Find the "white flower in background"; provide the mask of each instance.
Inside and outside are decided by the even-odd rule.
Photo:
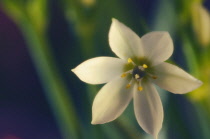
[[[134,99],[134,110],[137,121],[144,131],[152,135],[157,139],[158,134],[162,126],[163,118],[163,109],[161,101],[157,91],[153,84],[153,83],[175,94],[183,94],[191,91],[199,87],[203,83],[176,66],[165,62],[172,54],[173,50],[173,43],[170,35],[166,32],[152,32],[147,34],[140,38],[129,28],[115,19],[113,19],[109,34],[109,43],[112,50],[119,58],[109,57],[98,57],[90,59],[77,66],[76,68],[72,70],[82,81],[92,84],[99,84],[106,83],[95,97],[92,108],[92,124],[103,124],[114,120],[119,117],[128,105],[132,98]]]

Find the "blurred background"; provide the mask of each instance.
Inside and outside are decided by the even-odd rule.
[[[108,43],[108,34],[111,23],[111,18],[114,17],[132,29],[140,36],[151,31],[168,31],[172,37],[175,49],[173,55],[168,61],[178,65],[205,83],[196,90],[185,95],[176,95],[157,88],[161,97],[164,109],[164,118],[163,127],[159,135],[159,139],[210,139],[210,29],[210,0],[118,0],[18,0],[14,1],[10,0],[1,0],[0,3],[0,119],[0,139],[108,139],[152,139],[152,137],[144,132],[137,123],[134,114],[132,102],[118,119],[112,122],[101,125],[91,125],[91,108],[94,97],[103,85],[88,85],[79,80],[70,70],[85,60],[93,57],[102,56],[115,56],[111,50]]]

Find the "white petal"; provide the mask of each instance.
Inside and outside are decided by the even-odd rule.
[[[109,122],[114,120],[118,117],[120,116],[127,106],[132,98],[133,95],[131,87],[130,89],[126,89],[126,83],[127,85],[129,81],[127,79],[123,78],[117,78],[112,81],[108,83],[99,91],[94,100],[92,108],[92,124],[101,124]]]
[[[154,136],[155,139],[157,138],[159,132],[162,127],[163,117],[163,109],[161,101],[158,93],[156,89],[153,84],[149,81],[145,82],[142,82],[142,84],[143,90],[141,91],[136,90],[134,93],[134,109],[136,118],[139,124],[145,132],[146,132]]]
[[[126,63],[127,62],[123,60],[118,58],[108,57],[95,57],[97,58],[93,58],[86,61],[77,66],[76,68],[72,70],[81,80],[87,83],[94,84],[98,84],[105,83],[110,81],[116,77],[121,75],[123,72],[124,67]]]
[[[137,57],[143,57],[143,52],[141,40],[132,30],[117,20],[113,18],[109,33],[109,43],[112,50],[117,56],[123,59],[127,60],[128,58]]]
[[[162,88],[176,94],[181,94],[189,92],[197,88],[202,85],[202,82],[199,80],[195,78],[180,68],[174,65],[167,63],[164,62],[164,63],[158,65],[154,67],[155,69],[155,73],[157,77],[157,79],[153,79],[152,81]]]
[[[158,64],[166,60],[172,55],[173,51],[173,43],[171,38],[168,32],[150,32],[152,33],[148,33],[141,38],[142,42],[144,46],[145,57],[148,58],[149,61],[151,61],[153,66]]]

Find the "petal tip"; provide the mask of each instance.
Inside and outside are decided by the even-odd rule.
[[[92,118],[91,124],[94,125],[100,124],[104,124],[104,123],[97,121],[99,120],[93,119]]]
[[[75,69],[71,69],[71,71],[75,73]]]
[[[198,84],[198,88],[199,87],[204,84],[203,83],[201,80],[197,80]]]
[[[204,83],[200,80],[197,81],[202,85]]]
[[[94,123],[96,122],[92,120],[91,123],[92,125],[96,125],[98,123]]]
[[[118,19],[112,18],[112,22],[116,22],[117,20]]]

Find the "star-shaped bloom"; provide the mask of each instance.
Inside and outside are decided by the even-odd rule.
[[[163,109],[161,101],[157,91],[153,84],[155,84],[168,91],[177,94],[183,94],[191,91],[199,87],[203,83],[183,70],[176,66],[165,62],[173,53],[173,42],[168,32],[152,32],[147,34],[140,38],[129,28],[117,20],[113,18],[109,34],[109,43],[112,50],[119,58],[109,57],[98,57],[90,59],[77,66],[76,68],[72,70],[82,81],[92,84],[101,84],[106,83],[97,94],[94,100],[92,108],[92,124],[103,124],[114,120],[121,115],[132,99],[133,97],[135,115],[138,122],[144,131],[152,135],[157,139],[158,133],[162,127],[163,117]]]

